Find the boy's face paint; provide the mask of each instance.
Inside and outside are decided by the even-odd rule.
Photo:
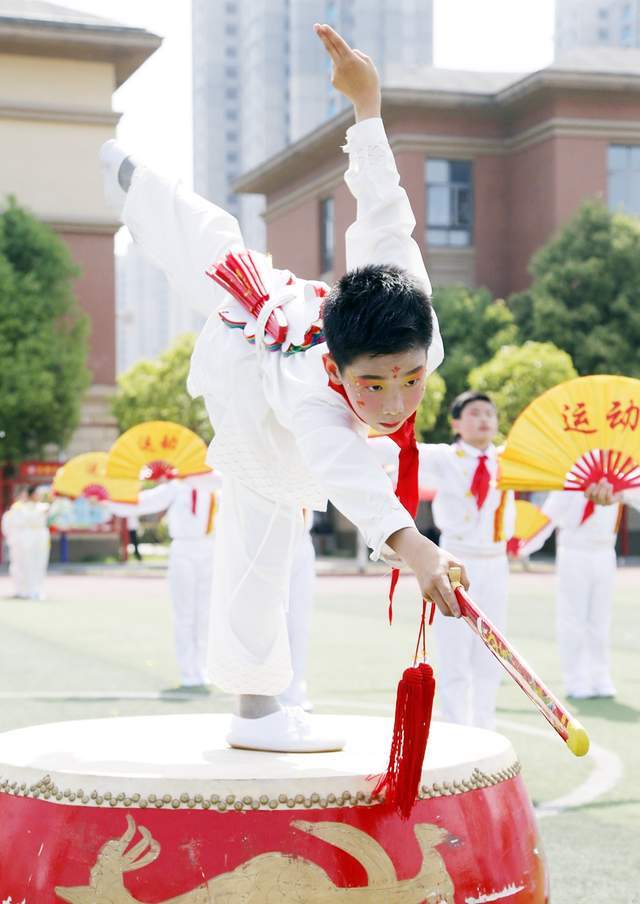
[[[487,448],[496,436],[498,429],[498,420],[496,408],[490,402],[479,400],[466,404],[459,418],[452,420],[452,427],[455,433],[459,435],[462,440],[468,444],[481,449]]]
[[[378,433],[390,434],[396,431],[417,409],[423,397],[425,388],[427,355],[425,349],[412,349],[404,352],[382,356],[361,355],[341,371],[329,357],[326,366],[330,377],[334,382],[342,385],[351,404],[360,418]]]

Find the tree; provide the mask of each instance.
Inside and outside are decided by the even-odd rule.
[[[529,341],[520,346],[505,346],[490,360],[474,369],[469,376],[469,384],[472,389],[488,393],[495,403],[499,414],[499,428],[502,435],[506,436],[514,421],[526,406],[545,391],[562,382],[575,378],[577,374],[569,355],[552,344]]]
[[[195,335],[190,333],[179,337],[171,347],[154,360],[142,360],[118,377],[118,391],[111,406],[120,430],[124,431],[139,423],[150,420],[169,420],[189,428],[207,442],[211,440],[213,433],[202,398],[192,399],[188,394],[186,385],[191,356],[195,341]]]
[[[416,414],[415,430],[418,440],[431,441],[431,433],[436,423],[446,392],[446,385],[440,373],[436,371],[430,375],[427,381],[425,394]]]
[[[13,462],[32,457],[41,457],[48,444],[63,447],[69,440],[79,422],[81,399],[91,379],[86,364],[88,344],[88,318],[81,312],[73,293],[72,284],[78,273],[67,246],[52,230],[9,199],[8,205],[0,214],[0,389],[0,461]]]
[[[503,345],[512,344],[518,341],[518,330],[512,313],[503,300],[494,300],[486,288],[471,290],[464,287],[446,287],[435,292],[434,302],[445,344],[445,359],[438,372],[444,379],[446,386],[445,404],[441,406],[434,429],[428,438],[431,442],[451,440],[448,413],[449,405],[455,397],[468,388],[468,376],[471,370],[495,354]]]
[[[601,202],[587,201],[563,230],[534,255],[529,268],[534,280],[529,290],[510,297],[509,305],[524,336],[537,341],[552,342],[569,353],[579,373],[618,373],[640,377],[640,307],[637,302],[640,283],[640,224],[637,219],[620,214],[612,214]]]

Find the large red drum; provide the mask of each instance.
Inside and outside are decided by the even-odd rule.
[[[9,732],[0,736],[0,901],[24,904],[281,904],[474,904],[503,901],[509,904],[541,904],[548,901],[546,870],[532,809],[511,744],[497,733],[437,723],[433,725],[418,801],[406,822],[384,803],[370,801],[374,774],[385,767],[391,728],[389,719],[330,717],[349,738],[345,751],[333,754],[283,755],[231,750],[223,742],[228,717],[209,715],[126,718],[50,724]]]

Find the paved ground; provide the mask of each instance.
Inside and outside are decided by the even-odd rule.
[[[133,566],[77,575],[53,574],[48,578],[48,600],[40,604],[11,600],[9,578],[0,575],[0,730],[47,721],[121,715],[197,711],[205,707],[227,711],[230,699],[216,694],[204,705],[202,700],[179,702],[163,699],[158,691],[178,680],[173,663],[170,609],[162,570],[140,572]],[[581,761],[574,758],[514,685],[504,683],[499,698],[500,729],[511,739],[523,764],[526,783],[540,813],[540,823],[551,871],[553,904],[588,904],[609,901],[619,904],[640,904],[640,777],[638,772],[640,741],[640,677],[637,663],[640,644],[640,568],[622,568],[619,573],[613,634],[614,676],[620,693],[616,701],[581,703],[577,709],[594,742],[594,753]],[[393,629],[385,624],[387,580],[381,576],[333,576],[319,578],[310,675],[311,691],[319,712],[390,713],[395,685],[414,642],[416,623],[413,579],[401,579]],[[509,636],[551,687],[560,688],[558,663],[553,638],[553,577],[548,568],[513,575]]]

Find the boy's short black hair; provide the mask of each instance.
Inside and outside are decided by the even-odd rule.
[[[35,494],[38,488],[36,485],[30,485],[26,487],[26,491],[28,498],[32,498]]]
[[[433,329],[431,303],[428,296],[418,281],[404,270],[393,266],[371,265],[349,271],[333,288],[325,301],[323,310],[324,332],[329,351],[341,370],[361,355],[379,356],[401,352],[414,348],[428,349],[432,339]]]
[[[470,404],[477,401],[484,401],[489,403],[495,408],[495,404],[491,398],[485,393],[479,391],[467,390],[456,397],[451,404],[450,409],[450,415],[452,419],[458,419],[462,414],[465,407]]]

